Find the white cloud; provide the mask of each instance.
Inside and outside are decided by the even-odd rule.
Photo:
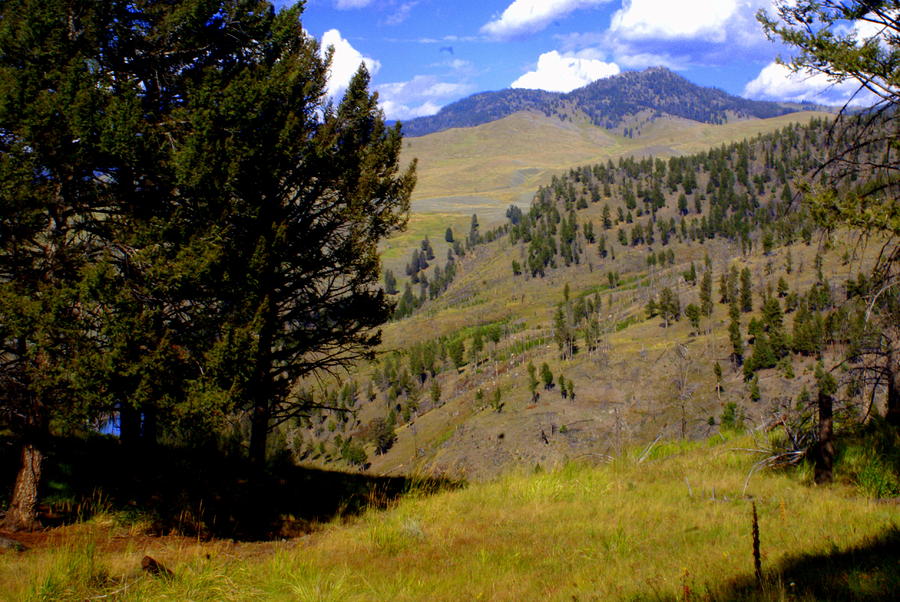
[[[413,8],[418,4],[418,0],[402,3],[393,14],[387,18],[386,23],[389,25],[398,25],[404,22],[408,18]]]
[[[852,98],[852,104],[861,105],[872,105],[873,97],[867,93],[855,94],[860,86],[855,80],[835,83],[820,73],[801,74],[791,72],[786,66],[773,62],[761,70],[758,76],[744,87],[744,95],[751,98],[800,102],[806,101],[829,105],[842,105]]]
[[[337,9],[341,10],[345,10],[361,8],[365,7],[371,4],[374,0],[335,0],[335,5]]]
[[[663,65],[673,69],[728,64],[734,60],[735,52],[739,52],[743,61],[767,61],[772,55],[772,45],[765,37],[755,18],[756,10],[771,5],[771,0],[623,0],[622,7],[613,14],[609,29],[601,35],[602,41],[592,43],[602,46],[617,64],[630,68]],[[579,45],[583,40],[572,37],[568,43]]]
[[[616,62],[627,68],[639,69],[648,67],[663,66],[675,71],[681,70],[687,68],[689,61],[681,57],[674,57],[664,53],[640,52],[632,52],[629,48],[615,54]]]
[[[647,39],[701,38],[724,41],[725,25],[735,14],[738,8],[737,0],[630,0],[625,3],[622,9],[615,12],[609,29],[625,39]]]
[[[539,89],[558,92],[567,92],[586,85],[596,80],[618,74],[620,70],[617,64],[609,63],[593,58],[595,51],[590,51],[581,55],[566,54],[562,55],[556,50],[542,54],[539,58],[536,69],[521,76],[511,84],[511,88],[518,88]]]
[[[381,106],[387,118],[393,120],[408,120],[420,117],[433,115],[439,112],[442,106],[431,101],[427,101],[417,106],[412,106],[403,104],[393,101],[383,101]]]
[[[501,15],[484,25],[481,29],[482,33],[499,38],[508,38],[525,34],[534,33],[543,29],[553,21],[579,9],[596,6],[611,0],[514,0],[504,11]]]
[[[339,30],[331,29],[324,33],[321,40],[321,51],[323,56],[329,47],[334,47],[334,52],[328,82],[328,94],[337,99],[346,88],[361,64],[365,64],[370,74],[374,76],[379,70],[382,64],[373,58],[364,56],[342,37]]]
[[[432,76],[418,75],[411,80],[404,82],[387,83],[377,86],[381,106],[389,119],[408,119],[437,113],[446,101],[459,97],[472,92],[472,88],[469,84],[461,83],[443,82]]]

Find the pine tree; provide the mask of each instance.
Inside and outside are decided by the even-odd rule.
[[[689,320],[692,327],[695,333],[699,333],[700,327],[701,310],[696,304],[692,303],[686,307],[684,312],[686,316]]]
[[[447,346],[447,352],[450,359],[456,369],[459,370],[465,363],[464,356],[465,358],[465,345],[463,339],[453,339]]]
[[[441,388],[439,383],[436,378],[432,378],[430,389],[430,396],[432,403],[435,407],[439,404],[441,397]]]
[[[210,228],[230,233],[221,241],[218,281],[235,284],[211,294],[224,312],[218,316],[221,361],[209,371],[223,391],[237,392],[233,404],[249,413],[251,421],[249,453],[256,465],[264,463],[267,437],[274,420],[295,410],[290,387],[300,377],[370,356],[380,337],[373,330],[391,311],[382,291],[375,287],[379,268],[377,242],[404,225],[414,182],[414,164],[403,174],[398,169],[402,138],[399,127],[387,128],[375,97],[368,92],[369,77],[364,66],[355,74],[337,108],[328,108],[325,97],[327,66],[319,59],[317,43],[305,34],[299,20],[299,6],[273,16],[267,29],[247,42],[247,51],[236,65],[209,70],[196,84],[196,100],[191,115],[198,123],[188,136],[178,164],[193,177],[182,187],[183,194],[217,206]]]
[[[384,274],[385,292],[386,294],[393,295],[397,294],[399,292],[397,288],[397,282],[396,278],[391,270],[385,270]]]
[[[541,379],[543,383],[545,390],[550,390],[553,386],[554,376],[549,366],[546,362],[541,365]]]
[[[732,316],[729,326],[729,337],[732,347],[732,352],[731,357],[734,364],[739,366],[743,363],[744,349],[743,335],[742,334],[739,320]]]
[[[741,272],[740,277],[740,299],[741,311],[746,312],[752,311],[752,276],[748,267],[744,267]]]
[[[712,290],[712,275],[710,269],[707,269],[704,273],[700,283],[700,288],[699,297],[701,314],[707,317],[711,316],[713,311]]]
[[[536,374],[536,369],[533,363],[530,360],[527,369],[529,376],[529,389],[532,398],[532,402],[535,402],[537,399],[537,387],[539,383]]]

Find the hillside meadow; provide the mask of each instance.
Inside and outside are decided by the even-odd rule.
[[[437,492],[416,488],[386,508],[320,525],[308,535],[290,541],[258,543],[208,542],[182,537],[143,538],[140,524],[121,522],[115,514],[101,514],[88,521],[48,532],[42,545],[23,553],[7,552],[0,556],[0,591],[6,600],[92,599],[149,600],[604,600],[608,599],[717,600],[895,599],[900,592],[900,509],[894,500],[873,501],[848,482],[850,452],[846,450],[837,485],[823,487],[812,486],[810,470],[752,472],[761,456],[753,451],[776,441],[777,434],[720,435],[704,441],[658,444],[632,450],[598,465],[570,462],[556,471],[512,473],[491,482]],[[752,547],[752,504],[757,508],[763,580],[756,585]],[[142,575],[140,561],[146,553],[172,571],[171,577]]]

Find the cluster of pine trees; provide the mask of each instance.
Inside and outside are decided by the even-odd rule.
[[[767,253],[777,244],[787,244],[801,239],[810,242],[815,228],[808,214],[788,211],[793,199],[794,178],[815,167],[822,152],[819,143],[827,134],[827,122],[813,118],[808,125],[790,125],[773,133],[685,157],[673,157],[668,160],[629,157],[601,164],[573,169],[564,177],[554,177],[549,186],[539,188],[528,212],[508,212],[510,242],[528,244],[525,265],[515,262],[513,273],[543,276],[547,269],[584,262],[590,245],[596,244],[596,258],[615,257],[615,240],[622,247],[668,246],[672,240],[699,242],[719,237],[740,242],[748,251],[758,231],[760,244]],[[578,211],[598,202],[604,202],[600,222],[579,221]]]
[[[47,438],[61,432],[86,433],[114,419],[125,442],[168,440],[186,443],[213,438],[227,417],[247,423],[249,455],[261,466],[273,425],[305,410],[292,388],[300,377],[366,356],[379,339],[371,330],[389,315],[390,306],[379,287],[378,240],[404,226],[415,170],[399,171],[400,129],[387,127],[362,68],[336,104],[327,97],[328,64],[323,51],[301,26],[302,5],[278,11],[268,2],[81,2],[16,0],[0,6],[0,133],[0,359],[0,406],[3,422],[19,435],[25,452],[6,522],[26,527],[32,520]]]

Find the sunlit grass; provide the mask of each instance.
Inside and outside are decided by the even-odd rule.
[[[750,540],[751,500],[757,505],[769,593],[761,597],[778,599],[786,586],[773,571],[780,561],[806,554],[833,554],[898,526],[897,506],[873,503],[845,484],[818,488],[803,481],[803,473],[758,473],[743,487],[755,457],[735,449],[752,446],[748,436],[738,439],[659,444],[648,453],[644,447],[599,468],[571,462],[555,472],[515,473],[491,482],[433,495],[413,493],[386,511],[372,511],[345,524],[333,524],[302,541],[279,544],[265,553],[239,557],[213,550],[208,559],[202,545],[159,550],[159,558],[176,572],[172,580],[143,577],[135,569],[141,552],[106,554],[79,538],[70,547],[2,557],[2,589],[8,599],[84,598],[122,589],[116,596],[131,599],[471,600],[683,598],[684,592],[720,594],[730,581],[753,576]]]

